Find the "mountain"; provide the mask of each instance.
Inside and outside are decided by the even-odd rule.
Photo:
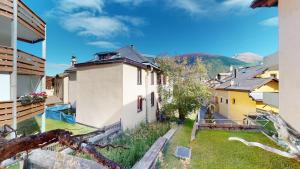
[[[250,64],[255,65],[259,64],[263,62],[263,57],[254,53],[248,52],[244,52],[246,53],[242,53],[235,55],[237,56],[233,56],[233,58],[239,60]]]
[[[185,54],[177,56],[175,57],[178,59],[184,58],[188,58],[188,59],[191,64],[195,62],[196,58],[201,59],[201,60],[206,66],[208,73],[209,78],[213,78],[219,73],[224,72],[228,72],[231,66],[235,67],[246,66],[249,64],[247,63],[234,58],[224,56],[207,54],[203,53],[193,53],[191,54]]]

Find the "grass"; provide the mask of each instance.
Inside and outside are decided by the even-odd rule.
[[[177,131],[164,153],[163,166],[162,168],[171,168],[180,169],[184,168],[199,169],[197,168],[206,169],[296,169],[300,168],[300,163],[294,160],[286,158],[280,156],[266,151],[256,147],[249,147],[239,142],[233,141],[228,141],[228,137],[239,137],[249,141],[259,142],[280,149],[276,144],[260,133],[240,131],[212,131],[206,130],[198,132],[194,141],[190,144],[190,136],[193,124],[192,119],[187,119],[185,124]],[[192,147],[192,159],[187,164],[176,158],[174,154],[177,145]]]
[[[46,119],[46,131],[48,131],[56,129],[64,129],[70,131],[74,134],[82,134],[94,131],[95,129],[82,125],[75,123],[77,124],[72,124],[56,120],[50,119]],[[27,135],[34,134],[39,132],[41,127],[41,118],[37,116],[36,117],[29,119],[26,120],[19,123],[18,124],[18,134],[22,134],[24,133]]]
[[[157,139],[161,136],[162,136],[170,129],[170,125],[167,123],[154,123],[147,125],[143,124],[139,127],[131,131],[128,131],[120,137],[114,141],[113,140],[113,144],[118,145],[126,145],[127,149],[118,148],[112,149],[99,149],[100,152],[105,156],[114,161],[118,163],[122,166],[126,168],[131,168],[137,161],[143,157],[143,156]],[[80,156],[85,158],[90,159],[89,157],[85,155]]]

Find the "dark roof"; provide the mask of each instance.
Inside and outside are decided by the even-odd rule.
[[[241,68],[237,69],[236,75],[235,77],[234,72],[229,76],[222,80],[222,82],[220,85],[216,86],[216,89],[223,90],[234,90],[251,91],[259,87],[268,83],[273,80],[276,80],[277,82],[277,79],[271,78],[256,78],[256,76],[262,73],[268,69],[268,68],[265,67],[260,65],[261,66],[257,66]]]
[[[274,7],[278,6],[278,0],[254,0],[251,5],[251,8],[264,7]]]
[[[154,58],[153,60],[140,54],[133,46],[125,46],[125,47],[115,50],[117,51],[100,52],[96,53],[94,59],[90,60],[86,62],[76,64],[75,67],[87,66],[91,65],[100,64],[122,63],[126,63],[132,65],[142,68],[147,68],[149,65],[153,67],[158,69],[158,65],[156,64]]]

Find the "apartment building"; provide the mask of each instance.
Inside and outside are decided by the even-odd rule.
[[[46,36],[46,23],[26,5],[20,0],[1,0],[0,3],[0,85],[0,128],[4,125],[10,125],[16,129],[18,122],[28,119],[44,112],[45,104],[43,101],[24,105],[19,100],[20,97],[36,91],[44,91],[45,87],[45,81]],[[38,57],[31,54],[18,49],[17,44],[18,40],[31,44],[42,43],[42,57]],[[42,131],[45,131],[45,120],[43,120],[43,124]]]

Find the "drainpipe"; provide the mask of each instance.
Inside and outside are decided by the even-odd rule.
[[[45,24],[45,38],[42,43],[42,58],[45,59],[46,59],[46,39],[47,37],[46,32],[47,28]],[[45,132],[46,130],[46,107],[47,109],[46,104],[44,108],[44,113],[42,115],[42,121],[41,132]],[[41,87],[42,91],[45,91],[46,87],[46,70],[43,77],[42,76]],[[45,63],[46,65],[46,62]]]
[[[146,103],[146,123],[150,122],[148,120],[148,99],[149,101],[148,96],[148,80],[149,72],[147,68],[146,73],[145,87],[146,97],[145,101]]]
[[[17,60],[18,56],[17,51],[17,24],[18,6],[18,2],[17,0],[13,0],[13,19],[11,23],[11,46],[13,49],[13,71],[11,75],[11,99],[13,100],[12,113],[12,119],[13,121],[12,128],[16,130],[17,128]],[[16,136],[14,133],[10,136],[13,138],[17,137]]]

